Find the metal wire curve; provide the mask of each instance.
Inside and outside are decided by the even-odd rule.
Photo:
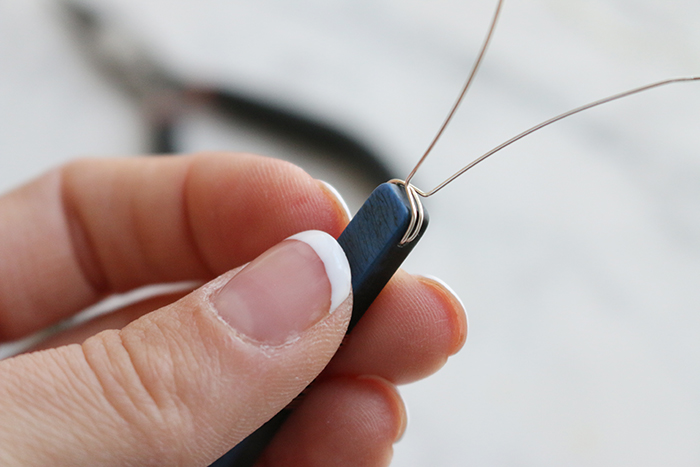
[[[444,122],[418,162],[406,178],[405,181],[409,185],[411,180],[433,149],[456,113],[472,83],[477,73],[485,55],[494,33],[502,8],[504,0],[498,0],[498,2],[489,27],[488,31],[478,55],[473,65],[470,73],[456,101],[453,105]]]
[[[404,245],[413,242],[419,235],[425,220],[425,212],[418,192],[414,186],[399,179],[393,179],[388,182],[405,188],[409,202],[411,211],[411,220],[406,232],[398,245]]]
[[[626,97],[658,87],[670,84],[695,81],[700,81],[700,76],[669,79],[649,84],[620,93],[595,101],[573,109],[542,122],[500,144],[494,148],[471,162],[445,180],[434,188],[428,191],[423,191],[416,187],[412,188],[422,197],[428,197],[433,195],[467,171],[487,158],[519,140],[543,128],[568,117],[586,110]]]

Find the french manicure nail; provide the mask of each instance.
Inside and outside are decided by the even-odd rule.
[[[350,270],[345,254],[334,238],[322,231],[306,231],[293,236],[268,250],[246,266],[218,291],[212,297],[212,303],[222,319],[238,332],[255,341],[271,345],[278,345],[292,340],[334,311],[350,294],[351,287]]]
[[[321,180],[317,180],[322,183],[327,190],[337,199],[344,209],[349,219],[352,219],[352,214],[346,202],[341,195],[337,189],[328,182]]]
[[[431,275],[424,275],[423,278],[438,284],[461,308],[463,317],[458,320],[459,323],[457,333],[458,335],[455,341],[451,355],[453,355],[463,347],[467,337],[469,326],[469,320],[465,305],[461,299],[457,294],[446,282],[439,278]]]

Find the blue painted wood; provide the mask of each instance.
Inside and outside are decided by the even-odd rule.
[[[428,221],[427,213],[419,235],[412,243],[402,246],[398,245],[407,230],[411,219],[410,203],[404,188],[391,183],[383,183],[376,188],[337,240],[345,252],[350,265],[352,276],[353,302],[352,316],[347,333],[351,331],[415,246],[427,227]],[[291,412],[291,408],[287,407],[236,446],[224,456],[215,462],[209,467],[252,467]]]
[[[415,246],[427,227],[428,221],[427,213],[419,236],[412,243],[402,246],[398,245],[406,232],[411,220],[410,204],[404,188],[392,183],[384,183],[376,188],[338,239],[339,243],[348,257],[352,274],[353,302],[353,312],[348,332],[354,327]]]

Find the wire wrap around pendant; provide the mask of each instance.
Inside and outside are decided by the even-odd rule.
[[[399,179],[393,179],[388,182],[402,187],[406,190],[406,194],[408,198],[411,210],[411,220],[405,234],[399,244],[403,246],[412,242],[418,237],[425,220],[425,213],[417,188],[411,184]]]

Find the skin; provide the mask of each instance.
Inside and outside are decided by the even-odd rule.
[[[58,322],[109,295],[149,284],[189,280],[214,282],[191,292],[157,297],[138,303],[52,337],[32,352],[0,362],[0,465],[208,465],[292,400],[311,380],[318,380],[259,461],[261,466],[381,466],[390,463],[392,446],[406,428],[405,408],[394,385],[419,380],[438,370],[465,343],[467,318],[457,298],[437,282],[399,270],[336,355],[351,311],[351,296],[334,312],[289,344],[270,348],[241,339],[208,309],[208,290],[237,273],[237,269],[294,233],[312,229],[323,230],[337,238],[349,220],[340,203],[323,185],[289,163],[247,154],[203,154],[173,158],[139,158],[80,160],[64,166],[0,198],[0,342],[20,338]]]

